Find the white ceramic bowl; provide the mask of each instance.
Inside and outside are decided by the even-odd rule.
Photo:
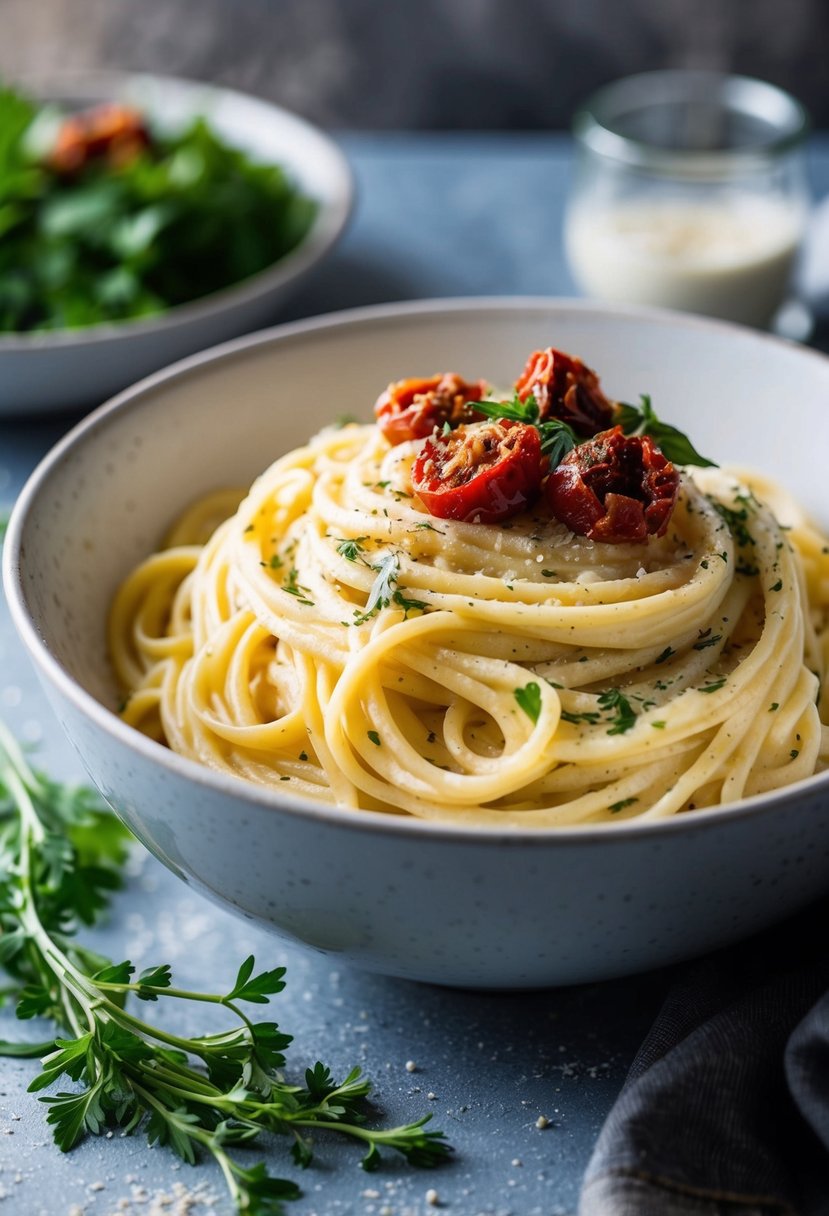
[[[15,507],[5,546],[5,584],[14,619],[62,722],[97,786],[147,847],[196,888],[283,934],[373,970],[446,984],[522,988],[599,979],[669,963],[739,938],[804,904],[829,886],[829,772],[771,795],[662,822],[526,832],[454,828],[403,818],[332,809],[215,774],[164,749],[123,724],[112,711],[117,699],[105,653],[104,624],[113,590],[134,564],[153,549],[170,521],[191,498],[217,485],[246,483],[278,455],[344,410],[368,416],[377,391],[393,378],[449,368],[509,384],[529,350],[552,342],[598,367],[608,392],[629,399],[648,390],[662,415],[690,431],[701,450],[764,469],[788,483],[809,509],[829,523],[824,453],[829,449],[829,359],[740,328],[667,314],[613,310],[567,301],[432,302],[370,309],[290,325],[187,360],[129,390],[77,426],[36,471]]]
[[[282,165],[304,194],[316,201],[318,210],[310,229],[298,246],[276,263],[244,281],[152,317],[39,334],[0,334],[0,415],[18,415],[95,405],[140,377],[190,353],[272,322],[278,306],[331,248],[346,225],[354,197],[351,170],[337,146],[318,129],[284,109],[251,96],[197,82],[147,75],[97,73],[41,83],[28,80],[24,86],[30,95],[76,108],[110,100],[129,102],[141,109],[160,130],[176,131],[201,115],[224,140],[264,162]]]

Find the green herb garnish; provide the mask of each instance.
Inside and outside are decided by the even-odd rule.
[[[366,536],[360,536],[353,539],[344,539],[340,540],[336,547],[336,552],[348,560],[353,562],[357,561],[364,550],[364,542],[369,538]]]
[[[0,1055],[41,1058],[42,1070],[28,1088],[36,1093],[66,1077],[73,1089],[42,1097],[57,1146],[67,1152],[86,1136],[121,1127],[125,1135],[142,1129],[151,1144],[164,1144],[189,1164],[208,1154],[219,1164],[238,1216],[277,1216],[281,1201],[300,1196],[296,1182],[270,1177],[264,1164],[242,1165],[234,1151],[270,1134],[289,1137],[293,1161],[304,1168],[313,1160],[309,1132],[337,1131],[363,1144],[365,1169],[377,1168],[381,1147],[398,1151],[413,1165],[435,1166],[451,1152],[441,1132],[425,1131],[428,1115],[402,1127],[375,1130],[366,1125],[370,1084],[356,1067],[338,1084],[322,1062],[305,1071],[304,1084],[289,1083],[282,1075],[291,1038],[274,1021],[253,1021],[242,1005],[264,1005],[284,988],[284,967],[257,973],[252,955],[243,962],[228,992],[217,994],[178,989],[167,965],[149,967],[136,976],[132,962],[111,963],[76,940],[74,925],[95,923],[120,884],[129,833],[89,791],[60,785],[32,771],[12,737],[0,723],[0,818],[3,864],[0,868],[0,962],[11,980],[4,995],[16,997],[19,1018],[46,1018],[54,1024],[46,1042],[0,1042]],[[164,999],[208,1003],[232,1015],[235,1023],[225,1031],[185,1039],[168,1019],[161,1028],[128,1009],[129,996],[150,1004]]]
[[[698,691],[708,694],[713,693],[721,689],[727,682],[726,677],[722,677],[707,685],[700,687]]]
[[[640,395],[641,408],[623,402],[618,405],[614,421],[621,425],[625,435],[646,434],[657,444],[667,459],[677,464],[705,467],[716,467],[715,463],[700,455],[686,435],[675,427],[659,419],[652,407],[650,395],[645,394]]]
[[[289,573],[287,581],[282,584],[282,589],[287,593],[296,597],[300,603],[309,606],[314,606],[314,601],[309,598],[310,593],[307,587],[298,583],[298,573],[297,569],[292,567]]]
[[[396,589],[392,597],[393,602],[404,609],[405,619],[408,619],[408,615],[410,611],[425,611],[428,607],[428,603],[415,599],[406,597],[400,589]]]
[[[536,682],[530,682],[526,686],[514,689],[514,696],[519,706],[527,715],[533,723],[537,723],[541,709],[541,688]]]
[[[362,612],[355,610],[355,624],[363,624],[381,609],[388,607],[391,601],[393,592],[392,588],[399,576],[399,559],[396,553],[386,552],[379,561],[370,568],[378,573],[371,587],[365,608]]]
[[[573,712],[562,709],[560,716],[562,721],[572,724],[585,724],[594,725],[600,718],[601,714],[597,711]]]
[[[722,639],[722,635],[712,635],[710,629],[700,635],[700,640],[693,644],[693,649],[699,651],[709,647],[717,645]]]
[[[618,688],[614,688],[600,694],[598,698],[598,704],[603,711],[612,714],[612,724],[606,734],[613,735],[625,733],[633,727],[636,721],[636,713],[629,701]]]
[[[748,509],[745,505],[738,508],[729,507],[715,499],[709,499],[715,509],[728,526],[739,546],[743,547],[756,544],[755,539],[746,526],[749,515]],[[721,555],[725,561],[727,556]]]
[[[608,809],[612,813],[617,813],[636,803],[639,799],[636,797],[627,797],[629,798],[622,799],[610,805]]]

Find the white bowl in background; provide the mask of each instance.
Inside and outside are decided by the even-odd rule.
[[[116,585],[156,545],[173,517],[193,498],[216,486],[249,483],[270,461],[343,411],[369,417],[373,399],[391,379],[449,369],[498,384],[511,383],[531,349],[553,343],[597,367],[609,394],[629,399],[650,391],[659,414],[689,432],[700,449],[723,460],[755,466],[780,478],[825,525],[829,519],[824,453],[829,449],[829,359],[740,327],[665,313],[612,309],[572,301],[518,300],[430,302],[365,309],[285,326],[188,359],[130,389],[77,426],[39,466],[20,497],[9,526],[4,555],[5,586],[13,618],[67,733],[105,797],[148,848],[201,892],[295,940],[375,971],[445,984],[525,988],[596,980],[670,963],[738,939],[788,914],[829,887],[829,773],[719,809],[691,812],[665,821],[526,831],[452,827],[401,817],[332,808],[215,773],[165,749],[127,726],[116,715],[117,694],[105,651],[105,620]]]
[[[247,279],[152,317],[103,323],[82,328],[19,334],[0,332],[0,415],[20,415],[96,405],[135,380],[188,354],[272,322],[277,308],[330,250],[345,227],[353,202],[353,177],[345,157],[333,141],[314,126],[274,104],[234,91],[202,83],[160,76],[103,72],[23,83],[30,96],[76,108],[112,100],[135,104],[159,130],[178,131],[201,115],[222,139],[263,162],[281,165],[301,191],[317,203],[317,214],[302,241],[282,259]]]

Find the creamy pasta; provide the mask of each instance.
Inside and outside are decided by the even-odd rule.
[[[252,782],[338,805],[462,824],[541,827],[664,817],[761,793],[811,775],[828,761],[827,702],[819,691],[829,656],[829,559],[825,542],[781,489],[758,476],[712,469],[682,470],[678,498],[666,532],[642,544],[597,542],[575,535],[543,509],[531,509],[501,523],[460,522],[430,516],[412,490],[417,441],[389,444],[376,426],[354,425],[325,431],[274,463],[245,494],[216,494],[187,511],[161,549],[127,577],[112,607],[108,642],[116,674],[127,692],[124,719],[184,755]]]

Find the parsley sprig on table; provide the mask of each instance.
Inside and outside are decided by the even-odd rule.
[[[42,1070],[29,1087],[35,1093],[66,1077],[75,1087],[42,1097],[57,1145],[67,1152],[87,1133],[97,1134],[114,1125],[129,1133],[142,1128],[151,1143],[166,1144],[187,1163],[209,1153],[219,1165],[239,1216],[277,1216],[283,1201],[301,1194],[295,1182],[271,1177],[263,1164],[244,1165],[235,1152],[266,1132],[291,1137],[293,1161],[305,1168],[313,1159],[307,1132],[314,1129],[344,1133],[364,1145],[363,1167],[371,1170],[379,1164],[381,1148],[394,1149],[416,1166],[436,1166],[450,1154],[442,1132],[424,1129],[430,1116],[388,1130],[369,1128],[364,1120],[370,1084],[356,1067],[339,1084],[322,1062],[305,1071],[304,1084],[289,1084],[281,1075],[290,1038],[274,1021],[254,1021],[243,1006],[263,1005],[284,988],[284,967],[256,973],[253,956],[243,962],[229,991],[220,995],[176,988],[168,965],[152,966],[137,975],[131,962],[113,963],[82,945],[74,935],[78,924],[93,924],[120,883],[129,834],[89,791],[58,784],[33,771],[12,736],[0,721],[0,963],[11,978],[19,1018],[50,1018],[57,1031],[47,1042],[0,1042],[0,1054],[41,1058]],[[234,1017],[234,1025],[220,1033],[186,1038],[143,1019],[127,1006],[129,996],[149,1004],[167,998],[219,1005]]]

